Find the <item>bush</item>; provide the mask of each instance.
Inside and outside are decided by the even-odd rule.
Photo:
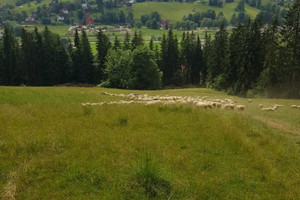
[[[110,49],[107,55],[107,61],[105,64],[106,67],[104,71],[107,78],[100,86],[104,87],[108,87],[126,89],[160,89],[162,85],[162,80],[161,82],[162,75],[154,59],[155,59],[152,51],[151,51],[146,47],[140,46],[132,52],[129,50],[116,50]]]

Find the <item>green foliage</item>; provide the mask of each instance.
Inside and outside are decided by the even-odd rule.
[[[132,89],[161,89],[161,73],[156,65],[153,52],[146,47],[140,46],[133,51],[125,50],[109,50],[107,57],[105,72],[107,80],[102,83],[101,86],[106,87],[110,87]]]
[[[101,86],[106,87],[121,88],[126,89],[132,88],[132,76],[131,72],[132,58],[132,54],[130,50],[122,50],[118,49],[116,50],[110,49],[108,52],[107,56],[107,60],[105,64],[105,68],[104,72],[106,77],[106,81],[104,81],[101,85]]]
[[[152,90],[156,89],[160,89],[162,85],[161,78],[162,80],[162,75],[156,63],[155,62],[155,58],[153,52],[148,49],[148,47],[144,47],[140,46],[139,48],[135,49],[132,53],[133,60],[131,72],[133,76],[133,80],[132,81],[133,85],[133,89],[141,89],[145,90],[149,89]]]

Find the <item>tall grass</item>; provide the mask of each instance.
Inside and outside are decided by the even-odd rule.
[[[159,91],[137,91],[91,88],[64,88],[0,87],[0,198],[31,199],[228,199],[297,199],[300,194],[300,167],[299,136],[278,130],[254,119],[252,115],[259,115],[271,120],[289,121],[291,126],[299,127],[299,112],[288,108],[289,103],[300,104],[298,100],[277,100],[253,99],[252,103],[246,104],[247,99],[232,97],[240,103],[247,105],[245,112],[218,110],[204,110],[190,105],[182,106],[107,105],[83,108],[80,103],[87,102],[114,101],[120,98],[102,95],[103,90],[113,93],[137,93],[201,96],[224,98],[228,96],[223,93],[205,89],[167,90]],[[286,105],[273,114],[260,113],[258,106],[261,102],[266,105],[276,103]]]

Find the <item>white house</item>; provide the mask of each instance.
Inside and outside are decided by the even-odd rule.
[[[64,20],[64,16],[58,16],[57,19],[57,21],[63,21]]]

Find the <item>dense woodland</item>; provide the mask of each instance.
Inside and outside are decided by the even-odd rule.
[[[163,36],[160,46],[154,45],[152,39],[149,44],[144,44],[141,34],[136,33],[132,36],[126,34],[123,44],[116,37],[114,43],[111,43],[106,35],[100,31],[97,37],[97,56],[92,54],[88,38],[84,30],[80,34],[76,32],[74,41],[69,41],[69,45],[63,45],[59,36],[50,32],[47,27],[41,33],[36,29],[32,33],[23,29],[20,43],[13,35],[10,29],[6,28],[0,43],[0,85],[19,85],[48,86],[66,83],[76,83],[99,84],[105,87],[136,89],[158,89],[168,86],[180,86],[189,85],[204,86],[226,91],[230,94],[245,95],[259,94],[269,96],[278,95],[288,97],[300,97],[300,0],[297,0],[286,14],[284,25],[280,27],[276,16],[270,26],[263,26],[262,19],[259,15],[255,20],[249,20],[244,24],[239,24],[229,36],[223,23],[213,39],[206,33],[203,45],[198,35],[190,32],[184,33],[180,42],[171,30]]]

